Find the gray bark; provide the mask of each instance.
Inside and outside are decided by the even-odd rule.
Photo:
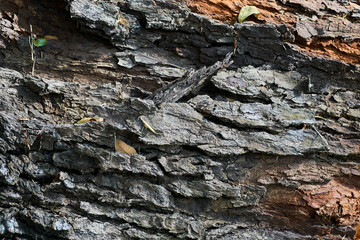
[[[43,3],[23,1],[0,2],[0,89],[0,238],[11,239],[318,239],[352,239],[360,213],[359,169],[360,151],[360,70],[358,66],[330,59],[307,55],[292,43],[296,34],[285,25],[248,23],[228,25],[191,12],[179,2],[171,1],[127,0],[110,1],[70,0],[64,3]],[[33,25],[35,34],[53,35],[59,38],[36,50],[38,57],[35,76],[30,76],[31,63],[27,35],[28,23]],[[135,148],[138,153],[132,155],[114,151],[115,137]],[[230,67],[220,69],[221,63],[229,52],[235,52]],[[93,121],[76,125],[82,117],[103,117],[103,122]],[[164,92],[171,92],[165,97],[155,97]],[[50,19],[46,11],[56,13]],[[145,126],[144,120],[156,133]],[[32,15],[31,5],[36,13]]]

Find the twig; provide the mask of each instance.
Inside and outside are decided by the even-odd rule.
[[[235,55],[237,48],[237,40],[239,37],[239,33],[238,32],[234,30],[235,35],[234,38],[234,49],[233,54]]]
[[[31,71],[32,76],[34,76],[35,68],[36,58],[35,54],[33,41],[34,39],[32,28],[32,25],[30,25],[30,29],[29,44],[31,49],[31,53],[32,67],[32,73]]]
[[[24,133],[24,144],[25,154],[27,154],[27,150],[29,150],[30,152],[31,147],[29,142],[28,131],[29,130],[25,130]]]
[[[311,125],[311,126],[316,132],[320,137],[327,147],[329,147],[329,145],[327,141],[320,133],[315,126]]]

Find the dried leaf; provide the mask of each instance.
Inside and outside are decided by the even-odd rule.
[[[29,121],[29,118],[25,117],[21,117],[23,118],[19,118],[18,121]]]
[[[155,134],[158,134],[146,121],[141,118],[140,119],[143,123],[145,126],[146,127],[152,132]]]
[[[240,11],[238,18],[239,23],[242,23],[245,19],[251,15],[253,15],[254,14],[257,19],[260,14],[260,13],[255,6],[244,6]]]
[[[234,102],[235,100],[231,98],[226,98],[227,102]]]
[[[77,124],[85,123],[91,121],[95,121],[100,122],[104,121],[104,119],[100,117],[98,118],[84,118],[78,121]]]
[[[326,119],[321,116],[315,116],[315,119],[321,119],[325,120]]]
[[[48,35],[47,35],[43,37],[46,39],[49,40],[59,40],[56,36]]]
[[[118,19],[115,23],[115,24],[119,24],[125,27],[129,24],[127,19],[125,18],[122,18]]]
[[[120,140],[116,139],[115,142],[115,150],[118,152],[128,154],[136,154],[136,150],[132,147],[124,142]]]

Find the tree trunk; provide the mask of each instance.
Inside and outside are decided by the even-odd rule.
[[[353,239],[360,219],[360,65],[359,6],[353,1],[299,1],[295,0],[230,2],[225,1],[123,0],[0,0],[0,238],[9,239],[337,239]],[[257,6],[261,13],[258,19],[251,17],[242,23],[234,23],[236,15],[244,4]],[[34,61],[31,57],[31,36],[48,39],[46,46],[33,46]]]

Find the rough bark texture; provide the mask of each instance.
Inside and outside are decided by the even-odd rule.
[[[301,50],[310,54],[319,54],[323,56],[327,56],[347,62],[356,64],[360,64],[360,28],[359,24],[360,16],[360,2],[355,0],[308,0],[304,1],[300,0],[268,0],[270,1],[257,0],[184,0],[191,9],[196,12],[201,13],[224,22],[234,23],[240,10],[243,6],[250,5],[256,6],[261,12],[258,19],[253,17],[252,20],[261,23],[267,23],[286,24],[292,32],[294,37],[290,41],[299,46]]]
[[[353,239],[356,227],[360,220],[360,70],[355,64],[359,61],[342,61],[307,54],[293,39],[308,39],[303,29],[312,30],[308,22],[296,21],[297,33],[287,24],[246,22],[234,25],[222,23],[190,11],[185,2],[166,0],[115,0],[111,1],[79,0],[9,0],[0,1],[0,238],[11,239],[323,239]],[[36,48],[37,61],[34,76],[29,75],[32,65],[28,40],[30,23],[36,36],[57,36],[44,47]],[[135,148],[137,153],[132,155],[116,152],[114,147],[115,137]],[[269,1],[296,9],[310,7],[300,1]],[[184,94],[158,99],[155,95],[178,88]],[[104,122],[75,123],[83,117],[104,117]],[[230,62],[225,57],[230,52],[234,53],[230,67],[221,69],[217,61]],[[305,1],[322,6],[320,2],[345,6],[341,1]],[[352,29],[360,29],[354,9],[351,18]],[[349,30],[355,42],[359,32]],[[324,25],[312,27],[319,33]],[[215,1],[202,1],[212,7]],[[319,17],[320,7],[312,11]],[[323,25],[329,23],[328,18],[323,18]],[[199,1],[186,1],[189,6]]]

